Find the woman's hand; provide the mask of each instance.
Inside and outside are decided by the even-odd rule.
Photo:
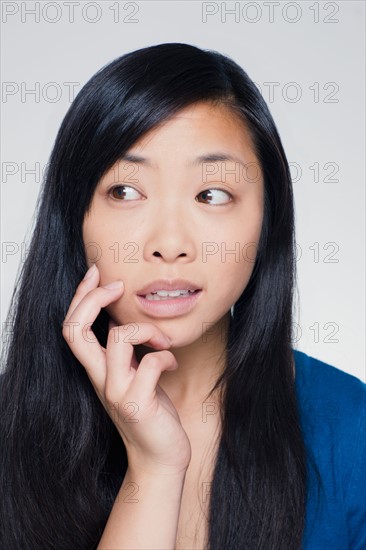
[[[63,323],[62,334],[73,353],[84,367],[91,382],[101,402],[114,423],[125,444],[130,470],[161,474],[172,474],[179,473],[187,469],[191,458],[191,447],[188,437],[181,424],[177,411],[168,396],[158,384],[161,372],[178,369],[178,364],[173,354],[166,349],[171,343],[158,327],[150,323],[133,323],[133,344],[129,340],[129,325],[118,326],[110,321],[106,350],[101,346],[90,328],[102,308],[121,297],[124,287],[110,289],[98,286],[100,277],[96,264],[90,278],[82,280],[77,288]],[[162,350],[146,354],[138,365],[133,345],[148,343],[152,347]]]

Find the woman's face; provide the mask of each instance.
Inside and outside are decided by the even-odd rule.
[[[105,308],[118,325],[134,322],[149,322],[155,324],[172,339],[172,347],[186,346],[196,341],[230,314],[230,309],[244,290],[252,273],[263,220],[263,181],[259,163],[253,152],[248,132],[241,121],[225,107],[200,102],[181,111],[171,119],[144,136],[128,150],[127,154],[143,157],[145,161],[121,159],[100,180],[94,194],[91,207],[83,222],[83,236],[88,266],[96,262],[100,273],[100,286],[118,279],[123,279],[125,289],[120,299]],[[173,280],[178,278],[188,280],[201,290],[188,310],[174,311],[175,303],[182,298],[171,298],[173,311],[168,312],[165,303],[137,298],[142,288],[159,279]],[[201,160],[210,155],[232,156],[238,160]],[[156,311],[149,310],[149,304],[156,305]]]

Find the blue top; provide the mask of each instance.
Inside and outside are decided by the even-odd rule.
[[[365,426],[366,384],[354,376],[297,350],[293,350],[295,361],[296,374],[295,381],[300,411],[300,419],[306,446],[310,446],[323,481],[324,493],[320,492],[318,513],[316,515],[317,493],[316,477],[312,470],[309,485],[309,493],[306,510],[306,521],[303,539],[303,550],[366,550],[366,441]]]

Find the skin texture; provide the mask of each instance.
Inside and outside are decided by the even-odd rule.
[[[225,347],[225,339],[231,309],[247,285],[252,272],[263,219],[263,181],[247,130],[241,120],[225,107],[200,102],[181,111],[172,118],[146,134],[129,149],[128,153],[150,158],[152,167],[124,161],[118,162],[101,178],[93,196],[91,207],[84,220],[83,235],[88,265],[97,264],[100,274],[100,286],[121,278],[125,287],[122,296],[105,308],[117,325],[142,322],[155,324],[172,342],[170,349],[179,364],[178,370],[162,372],[158,383],[169,396],[187,427],[202,413],[202,401],[223,367],[219,357]],[[171,318],[158,318],[141,310],[135,295],[145,285],[159,278],[179,278],[189,279],[204,290],[199,301],[190,312]],[[185,165],[197,155],[223,152],[238,156],[244,164],[255,163],[256,169],[245,167],[233,161],[218,161],[195,166]],[[140,359],[152,349],[138,343],[135,347],[136,356]],[[92,242],[98,244],[98,259],[94,255],[96,249],[87,245]],[[111,185],[123,185],[128,187],[110,191]],[[130,331],[131,337],[138,340],[138,335]],[[205,196],[202,192],[211,189],[211,194]],[[212,251],[206,257],[204,250]],[[125,243],[135,243],[124,248]]]

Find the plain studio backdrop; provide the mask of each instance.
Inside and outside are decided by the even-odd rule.
[[[78,2],[1,2],[2,79],[1,210],[1,326],[3,343],[12,328],[4,325],[18,269],[26,254],[36,201],[45,167],[61,122],[75,95],[96,71],[114,59],[130,51],[163,42],[183,42],[227,54],[245,70],[258,86],[274,118],[291,167],[295,201],[298,283],[299,300],[295,294],[294,347],[366,381],[364,345],[365,323],[364,307],[365,255],[364,229],[365,73],[365,5],[363,1],[311,2],[202,2],[198,1]]]

